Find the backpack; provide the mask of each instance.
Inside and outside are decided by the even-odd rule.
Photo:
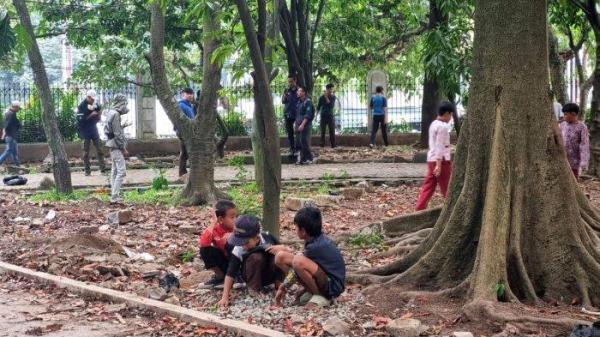
[[[27,183],[27,179],[21,176],[17,175],[11,175],[13,176],[8,176],[3,178],[3,181],[5,185],[10,186],[17,186],[24,185]]]
[[[586,325],[577,325],[573,331],[570,335],[570,337],[600,337],[600,321],[595,321],[592,326]]]

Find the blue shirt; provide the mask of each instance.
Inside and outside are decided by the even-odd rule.
[[[371,99],[370,106],[372,109],[372,114],[375,115],[384,115],[385,111],[384,108],[388,107],[387,106],[387,101],[385,97],[381,95],[373,95]]]
[[[345,285],[345,263],[340,251],[328,237],[322,234],[305,242],[304,256],[308,258],[319,265],[319,268],[323,270],[327,275],[329,279],[329,296],[333,297],[337,297],[344,291]]]
[[[186,100],[183,100],[183,99],[177,102],[179,107],[182,111],[189,119],[193,119],[195,116],[195,112],[193,108],[191,103]]]

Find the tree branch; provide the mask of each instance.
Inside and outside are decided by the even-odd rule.
[[[311,29],[311,33],[310,52],[310,61],[312,64],[314,52],[314,40],[315,42],[316,33],[320,24],[325,5],[325,0],[320,0],[318,5],[318,9],[316,18],[314,23]]]

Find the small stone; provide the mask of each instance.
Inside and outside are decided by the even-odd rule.
[[[341,197],[339,196],[327,195],[318,195],[314,197],[317,206],[322,207],[329,207],[339,205],[341,201]]]
[[[388,323],[386,327],[387,332],[396,337],[418,337],[420,334],[428,329],[426,326],[422,325],[420,321],[416,319],[396,319]]]
[[[78,232],[80,234],[95,234],[99,232],[99,227],[97,226],[81,226]]]
[[[46,176],[40,181],[37,188],[40,190],[51,190],[55,188],[55,184],[53,180],[49,177]]]
[[[198,272],[193,272],[189,275],[181,279],[180,284],[181,289],[190,289],[197,288],[200,284],[205,282],[209,280],[214,273],[209,270],[205,270]]]
[[[363,188],[367,193],[372,193],[375,191],[371,183],[367,181],[361,181],[355,186],[359,188]]]
[[[36,218],[37,219],[33,219],[29,225],[29,228],[33,230],[35,230],[40,229],[43,225],[44,223],[42,219]]]
[[[474,337],[474,335],[470,332],[458,331],[460,332],[453,332],[452,337]]]
[[[315,206],[315,201],[312,199],[303,198],[287,197],[284,203],[285,207],[289,210],[293,211],[297,211],[304,207],[311,206]]]
[[[103,225],[98,228],[100,232],[102,232],[106,231],[110,229],[110,225]]]
[[[185,233],[188,234],[195,234],[198,232],[198,228],[197,226],[189,225],[183,225],[179,226],[179,232]]]
[[[154,289],[150,291],[149,292],[148,297],[155,300],[159,300],[161,301],[166,299],[168,295],[166,291],[164,289],[160,288],[156,289]]]
[[[290,317],[291,322],[294,324],[304,323],[305,321],[305,317],[302,316],[297,314],[292,314]]]
[[[164,302],[167,303],[175,305],[180,305],[180,302],[177,296],[172,296],[165,299]]]
[[[354,200],[359,199],[365,192],[365,188],[349,187],[341,190],[341,193],[345,199],[350,200]]]
[[[54,210],[50,210],[47,214],[44,219],[46,222],[50,222],[54,220],[56,217],[56,211]]]
[[[125,224],[132,221],[133,214],[132,211],[128,210],[120,210],[122,211],[118,211],[110,213],[109,214],[107,218],[108,222],[108,224],[113,225],[118,225]]]
[[[332,317],[327,320],[323,325],[323,330],[332,336],[339,336],[348,335],[350,332],[350,325],[344,321],[336,317]]]

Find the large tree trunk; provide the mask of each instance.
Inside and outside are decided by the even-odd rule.
[[[217,9],[209,6],[203,17],[203,79],[200,99],[196,107],[197,117],[193,120],[189,120],[178,107],[169,84],[166,72],[164,57],[165,19],[160,6],[160,1],[156,1],[152,4],[150,53],[146,56],[150,64],[153,84],[157,97],[170,119],[179,131],[186,145],[189,154],[190,170],[182,195],[191,204],[195,205],[215,202],[226,195],[217,189],[214,184],[214,164],[216,148],[215,139],[215,134],[217,114],[216,108],[221,75],[221,67],[218,62],[212,62],[210,58],[219,45],[218,37],[219,25]]]
[[[279,202],[281,183],[281,165],[278,133],[274,108],[269,85],[270,80],[264,58],[265,44],[264,38],[259,40],[255,31],[251,15],[245,0],[235,0],[245,34],[254,69],[253,73],[255,100],[259,108],[255,111],[257,115],[256,131],[262,141],[262,148],[264,152],[263,161],[263,179],[264,183],[263,200],[263,227],[277,237],[279,236]],[[259,24],[259,33],[264,37],[265,30],[263,24],[266,24],[266,2],[258,0],[260,21]]]
[[[545,0],[516,0],[512,1],[476,0],[473,74],[467,118],[462,128],[456,152],[453,174],[448,197],[430,236],[417,248],[404,258],[385,266],[368,270],[375,275],[392,275],[378,279],[419,285],[420,289],[465,289],[472,304],[467,308],[479,307],[489,315],[489,304],[498,301],[495,285],[504,284],[507,300],[534,303],[540,299],[577,300],[585,305],[600,304],[600,255],[596,230],[600,229],[599,214],[590,204],[576,183],[567,162],[562,140],[553,115],[549,95]]]
[[[420,136],[419,147],[426,148],[428,147],[428,133],[430,125],[436,117],[437,112],[437,108],[442,99],[441,89],[438,81],[434,75],[432,69],[427,69],[427,65],[425,65],[425,78],[423,86],[423,93],[421,115],[421,132]],[[438,6],[437,1],[431,0],[430,3],[429,20],[427,29],[431,31],[436,29],[441,26],[448,24],[448,17]]]
[[[590,137],[590,173],[596,176],[600,176],[600,96],[600,31],[594,28],[594,33],[596,44],[596,51],[594,69],[592,77],[592,92],[590,112],[591,114]]]
[[[28,10],[24,0],[13,0],[14,5],[20,18],[21,23],[26,32],[29,39],[29,45],[28,54],[36,87],[38,88],[42,114],[42,121],[52,158],[52,169],[56,186],[59,193],[71,193],[72,189],[71,174],[67,155],[64,146],[64,142],[58,126],[57,116],[55,112],[52,96],[47,75],[42,57],[36,39]]]
[[[554,34],[551,27],[548,27],[548,33],[549,53],[548,53],[550,69],[550,76],[553,95],[554,93],[554,99],[562,105],[568,102],[565,80],[565,70],[566,64],[562,59],[559,52],[558,39]]]

